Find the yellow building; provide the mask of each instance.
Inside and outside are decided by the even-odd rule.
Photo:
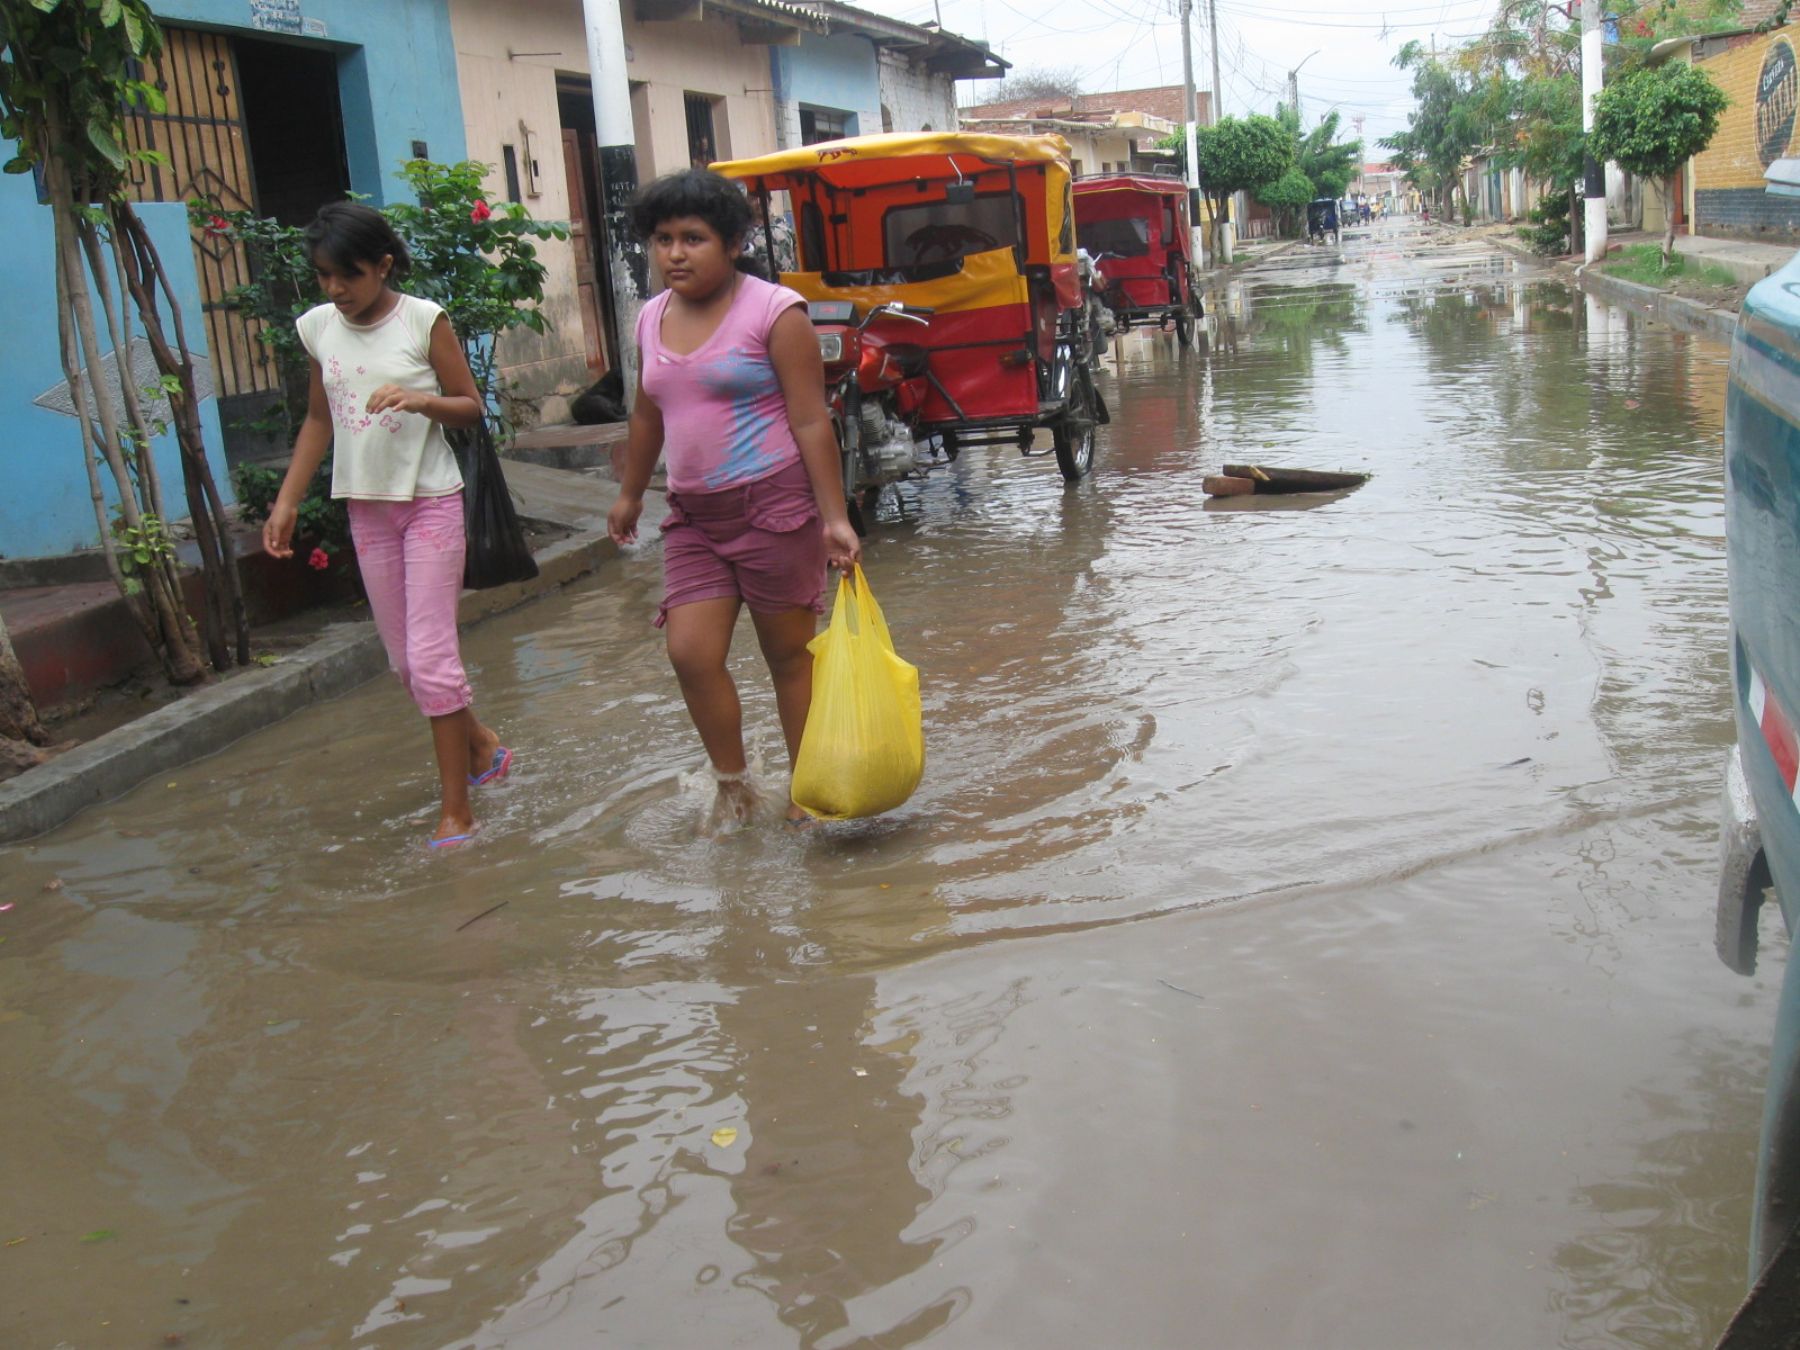
[[[1800,231],[1800,200],[1768,195],[1763,173],[1774,160],[1795,155],[1796,108],[1800,101],[1800,62],[1797,58],[1795,29],[1787,26],[1764,34],[1746,32],[1691,39],[1683,56],[1698,65],[1727,95],[1729,102],[1710,146],[1692,159],[1678,180],[1678,227],[1708,234],[1788,236]],[[1645,193],[1645,229],[1661,229],[1663,222],[1653,193]]]

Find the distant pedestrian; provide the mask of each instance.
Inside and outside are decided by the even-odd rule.
[[[766,280],[779,281],[781,273],[797,271],[796,249],[793,231],[785,215],[777,211],[769,214],[765,226],[764,199],[760,194],[747,197],[752,213],[752,223],[747,232],[744,253],[765,265]],[[769,249],[771,240],[773,245],[772,254]]]
[[[712,172],[689,170],[654,180],[639,194],[631,215],[667,288],[642,308],[637,327],[641,372],[618,499],[609,513],[609,534],[620,545],[635,541],[646,488],[659,456],[667,454],[669,516],[664,525],[664,595],[655,623],[665,627],[669,657],[716,780],[715,823],[747,822],[756,803],[747,775],[739,696],[725,662],[740,609],[747,606],[771,677],[791,767],[811,703],[812,657],[808,649],[822,605],[827,562],[846,571],[860,560],[861,546],[848,518],[837,444],[826,405],[820,350],[801,295],[739,270],[751,208],[736,184]],[[805,818],[789,800],[789,820]]]
[[[298,333],[311,359],[309,405],[284,482],[263,529],[264,548],[274,557],[290,557],[299,504],[328,450],[333,456],[331,496],[347,500],[353,542],[370,609],[393,669],[431,726],[441,788],[441,815],[428,843],[437,848],[465,842],[476,830],[468,789],[506,777],[513,756],[476,717],[459,652],[457,618],[465,551],[461,476],[443,428],[473,426],[483,412],[464,352],[440,306],[394,289],[411,264],[405,245],[380,213],[360,204],[338,203],[322,207],[304,235],[325,301],[297,320]]]

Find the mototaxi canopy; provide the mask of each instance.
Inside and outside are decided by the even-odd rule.
[[[943,259],[895,255],[900,236],[891,217],[941,216],[952,234],[958,226],[951,217],[984,215],[989,226],[1002,215],[1010,219],[1004,231],[989,230],[979,239],[964,228],[963,257],[999,244],[1020,246],[1024,265],[1050,267],[1062,293],[1064,269],[1073,277],[1074,253],[1070,150],[1060,135],[1008,136],[985,133],[927,132],[871,135],[817,143],[750,159],[714,163],[712,170],[742,182],[752,193],[788,192],[794,207],[803,268],[815,271],[843,271],[914,265]],[[946,201],[945,189],[956,184],[971,184],[976,200],[963,205]],[[1016,210],[1008,212],[996,198],[1017,194]]]

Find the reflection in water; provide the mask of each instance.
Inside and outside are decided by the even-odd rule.
[[[1674,1048],[1685,1082],[1638,1089],[1645,1133],[1638,1142],[1635,1164],[1627,1175],[1582,1183],[1573,1194],[1574,1207],[1593,1215],[1594,1227],[1555,1250],[1554,1265],[1562,1281],[1550,1304],[1568,1323],[1563,1346],[1706,1345],[1717,1337],[1740,1301],[1741,1291],[1721,1284],[1716,1272],[1742,1258],[1750,1217],[1749,1197],[1742,1188],[1761,1118],[1766,1049],[1707,1034],[1684,1037]],[[1721,1137],[1742,1142],[1740,1149],[1720,1150]]]
[[[520,752],[510,785],[483,797],[483,838],[451,859],[418,856],[432,772],[386,681],[284,723],[0,859],[11,911],[0,948],[0,1047],[8,1168],[7,1324],[27,1344],[116,1343],[557,1347],[569,1344],[1185,1344],[1204,1325],[1221,1344],[1415,1344],[1427,1304],[1436,1345],[1689,1345],[1737,1292],[1753,1101],[1769,992],[1737,987],[1705,950],[1717,762],[1727,735],[1718,467],[1720,347],[1631,321],[1475,244],[1392,227],[1283,257],[1226,283],[1198,349],[1133,332],[1099,377],[1113,413],[1092,482],[1066,491],[1047,459],[978,452],[886,501],[869,558],[902,653],[922,667],[929,764],[916,798],[881,821],[699,841],[684,784],[699,756],[654,630],[655,553],[470,634],[482,695]],[[1238,459],[1372,473],[1354,494],[1207,507],[1200,480]],[[762,681],[745,681],[747,724],[779,760],[773,707]],[[1398,1269],[1423,1272],[1413,1301],[1367,1298]],[[1445,1206],[1472,1245],[1443,1241]]]

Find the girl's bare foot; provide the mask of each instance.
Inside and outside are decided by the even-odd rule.
[[[432,847],[439,847],[464,841],[476,832],[477,824],[472,815],[458,817],[450,814],[445,814],[441,818],[430,840]]]
[[[749,823],[755,814],[758,798],[747,771],[732,774],[715,771],[716,793],[707,821],[707,832],[728,831]]]
[[[492,766],[494,757],[500,746],[499,736],[485,725],[477,723],[477,728],[470,738],[470,759],[469,776],[476,777],[484,773]]]

